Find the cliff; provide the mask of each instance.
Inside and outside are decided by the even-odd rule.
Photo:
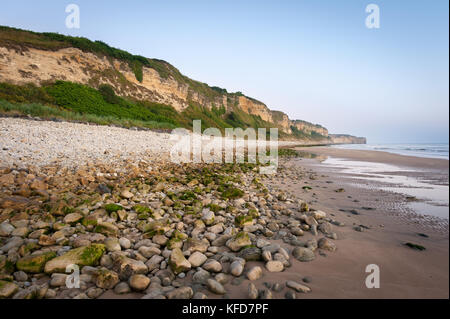
[[[295,138],[303,140],[330,141],[327,129],[322,126],[299,120],[292,120],[283,112],[270,110],[265,104],[238,92],[230,93],[225,89],[214,87],[191,79],[181,74],[175,67],[164,61],[136,56],[124,51],[110,47],[102,42],[50,33],[38,33],[5,27],[0,27],[0,82],[23,86],[32,84],[39,87],[58,81],[73,82],[97,89],[106,84],[112,87],[116,95],[134,101],[146,101],[169,106],[181,113],[192,114],[198,106],[206,112],[214,110],[215,124],[252,126],[270,125],[278,127],[285,138]],[[341,136],[336,141],[346,140]]]
[[[331,140],[332,144],[366,144],[366,138],[362,137],[357,137],[345,134],[332,134],[328,136],[332,139]]]

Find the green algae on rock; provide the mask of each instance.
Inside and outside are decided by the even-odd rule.
[[[91,266],[97,264],[99,260],[105,252],[105,246],[102,244],[93,244],[91,245],[77,248],[69,251],[63,255],[50,260],[45,265],[44,269],[45,273],[65,272],[67,266],[74,264],[80,266]]]
[[[16,268],[25,272],[32,273],[39,273],[43,272],[46,263],[57,256],[55,252],[50,251],[48,252],[40,253],[26,256],[18,260],[16,264]]]

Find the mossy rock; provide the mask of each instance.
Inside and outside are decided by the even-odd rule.
[[[253,225],[254,221],[252,216],[246,215],[240,215],[235,217],[235,225],[239,227],[250,226],[248,225]]]
[[[14,283],[6,281],[0,280],[0,299],[3,299],[12,297],[19,289],[19,287]]]
[[[9,275],[13,273],[15,268],[14,267],[14,263],[7,259],[8,258],[4,255],[0,255],[0,274],[3,275]]]
[[[181,249],[183,245],[183,243],[182,239],[178,238],[172,238],[167,242],[166,247],[171,250],[172,250],[176,248],[180,248]]]
[[[152,212],[151,208],[148,207],[143,205],[135,205],[134,207],[133,205],[133,209],[136,213],[141,214],[147,213],[145,214],[150,215]]]
[[[50,260],[56,257],[57,256],[55,252],[49,251],[51,252],[46,252],[33,255],[26,256],[18,260],[16,264],[16,268],[25,272],[30,273],[39,273],[43,272],[45,264]]]
[[[92,266],[96,265],[102,256],[105,252],[105,246],[102,244],[93,244],[91,245],[77,248],[69,251],[63,255],[52,259],[46,263],[44,269],[45,273],[65,273],[67,266],[75,264],[80,267],[85,266]]]
[[[29,242],[29,243],[22,245],[19,249],[19,253],[21,256],[25,256],[29,254],[31,252],[40,248],[39,244],[35,242]]]
[[[182,240],[186,240],[188,237],[188,235],[177,230],[174,230],[172,234],[171,238],[174,238]]]
[[[120,205],[111,203],[112,204],[105,204],[103,208],[109,213],[116,212],[123,209],[124,208]]]
[[[86,227],[91,226],[96,226],[98,222],[97,221],[97,216],[91,215],[84,217],[82,221],[82,225]]]
[[[244,232],[239,232],[232,238],[227,241],[226,246],[232,250],[233,251],[238,251],[245,247],[246,247],[252,244],[249,236],[248,233]]]
[[[139,220],[146,220],[150,217],[152,216],[147,212],[143,212],[145,213],[141,213],[137,216]]]
[[[215,213],[216,213],[222,210],[222,207],[218,206],[220,205],[214,204],[209,204],[207,207],[212,211]]]
[[[107,236],[110,236],[114,237],[118,236],[119,232],[119,231],[118,227],[111,223],[107,222],[103,222],[101,223],[96,225],[94,229],[94,232],[103,234]]]
[[[180,248],[177,248],[173,249],[171,254],[169,258],[169,265],[174,273],[176,275],[180,273],[191,269],[191,265],[188,260],[184,257],[183,253]]]

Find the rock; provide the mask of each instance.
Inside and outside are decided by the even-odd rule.
[[[273,295],[272,297],[272,292],[268,289],[264,289],[260,292],[259,296],[260,294],[260,299],[272,299]]]
[[[117,251],[121,251],[121,246],[118,239],[116,238],[110,237],[105,239],[104,244],[107,251],[112,252]]]
[[[91,299],[95,299],[99,297],[103,292],[103,289],[95,287],[90,287],[86,292],[87,297],[89,297]]]
[[[11,297],[18,291],[19,287],[15,284],[14,283],[0,280],[0,299],[5,298],[9,298]]]
[[[258,248],[262,248],[266,246],[269,246],[270,244],[270,242],[266,240],[260,238],[260,239],[257,240],[256,245]]]
[[[196,251],[198,251],[202,253],[205,253],[207,250],[209,246],[209,241],[206,239],[201,240],[199,239],[192,238],[188,238],[185,243],[184,246],[184,250],[189,252],[192,253]]]
[[[64,218],[64,223],[69,224],[76,224],[76,223],[81,221],[82,220],[84,216],[79,213],[69,213],[71,214],[67,214]]]
[[[230,266],[230,272],[232,275],[237,277],[241,275],[244,269],[245,264],[245,260],[243,259],[237,259],[232,262]]]
[[[96,286],[103,289],[111,289],[115,287],[119,282],[119,277],[117,273],[113,271],[109,270],[105,268],[102,268],[96,271],[96,272],[94,281]]]
[[[168,238],[164,235],[157,234],[152,237],[152,241],[157,244],[163,246],[167,244],[168,240]]]
[[[149,273],[155,269],[159,268],[161,263],[164,259],[165,258],[159,255],[154,255],[145,263],[148,268]]]
[[[311,291],[311,289],[310,288],[306,286],[301,284],[294,281],[287,281],[286,284],[286,286],[295,290],[298,292],[307,293]]]
[[[0,185],[6,186],[13,185],[15,181],[14,175],[11,173],[7,174],[6,174],[0,177]]]
[[[11,224],[4,222],[0,224],[0,236],[2,237],[6,237],[10,235],[14,230],[15,228]]]
[[[131,276],[135,274],[147,274],[149,268],[141,261],[135,260],[127,257],[118,252],[111,253],[112,265],[112,269],[118,272],[120,280],[127,280]]]
[[[202,220],[206,225],[210,225],[214,223],[215,217],[215,216],[214,212],[213,212],[208,209],[203,209],[202,214]]]
[[[210,273],[202,269],[201,269],[195,273],[192,278],[194,283],[197,283],[202,284],[206,283],[206,280],[210,278]]]
[[[129,279],[129,284],[132,289],[138,291],[142,291],[146,289],[149,286],[150,282],[150,278],[147,277],[147,276],[140,274],[135,274],[137,275],[132,275]]]
[[[258,297],[258,290],[254,284],[253,283],[249,283],[248,288],[248,298],[251,299],[257,299]]]
[[[218,272],[222,271],[222,267],[221,263],[213,259],[210,259],[203,264],[202,268],[206,270],[206,271],[218,273]]]
[[[13,273],[14,279],[19,282],[24,282],[28,280],[28,275],[23,271],[18,271]]]
[[[213,279],[207,279],[206,284],[207,288],[212,292],[216,294],[223,295],[227,292],[226,291],[224,287],[220,283]]]
[[[30,231],[28,227],[19,227],[15,229],[14,230],[11,234],[11,236],[13,236],[26,237],[29,233]]]
[[[247,232],[240,232],[226,242],[226,246],[232,250],[233,251],[238,251],[243,247],[251,245],[251,241]]]
[[[97,264],[100,259],[105,251],[105,246],[101,244],[91,244],[93,245],[82,247],[77,248],[69,251],[63,255],[52,259],[48,261],[45,265],[44,270],[46,273],[65,272],[67,266],[74,264],[80,266],[91,266]]]
[[[318,210],[312,212],[312,216],[317,220],[323,219],[326,218],[327,214],[325,212]]]
[[[260,261],[262,258],[262,253],[260,248],[254,247],[248,247],[241,250],[238,255],[239,257],[244,259],[247,261]]]
[[[219,282],[219,283],[223,285],[229,282],[229,276],[224,273],[220,273],[215,276],[215,280]]]
[[[207,295],[203,294],[205,293],[200,292],[196,292],[192,298],[193,299],[207,299]]]
[[[262,254],[262,259],[267,262],[268,261],[272,260],[272,255],[270,251],[266,250],[264,250]]]
[[[184,257],[183,252],[178,248],[174,248],[176,249],[173,249],[169,259],[169,264],[174,273],[177,274],[191,269],[191,265],[188,260]]]
[[[294,227],[290,229],[291,233],[296,236],[302,236],[304,235],[304,231],[300,228],[298,227]]]
[[[197,251],[195,251],[188,259],[188,260],[192,267],[198,267],[205,263],[205,262],[207,259],[207,258],[204,254]]]
[[[287,291],[285,294],[285,298],[288,299],[296,299],[296,295],[294,291],[290,290],[291,291]]]
[[[336,244],[329,239],[324,237],[325,238],[321,238],[318,242],[318,247],[321,249],[326,250],[332,252],[333,252],[337,249]]]
[[[128,190],[123,190],[120,195],[123,198],[128,199],[132,199],[130,198],[134,197],[134,194],[132,193]]]
[[[67,274],[59,273],[53,273],[51,277],[50,286],[53,287],[59,287],[66,286],[66,281],[68,276]]]
[[[131,248],[131,244],[130,240],[124,237],[121,237],[119,240],[119,242],[120,246],[124,249],[129,249]]]
[[[27,207],[31,205],[32,203],[29,199],[21,196],[14,196],[10,197],[7,197],[0,199],[0,208],[6,209],[19,210],[23,210]]]
[[[47,190],[47,185],[44,181],[37,179],[36,179],[29,185],[31,190],[42,191]]]
[[[101,222],[96,225],[94,229],[94,232],[103,234],[104,235],[113,237],[117,237],[118,233],[119,235],[119,231],[118,227],[111,223],[107,222]]]
[[[190,287],[184,286],[186,287],[181,287],[173,290],[167,293],[167,299],[188,299],[192,298],[193,294],[194,294],[192,288]]]
[[[311,283],[312,282],[312,278],[308,276],[305,277],[301,280],[306,283]]]
[[[111,190],[107,185],[103,184],[99,184],[97,188],[97,190],[100,194],[104,195],[102,194],[110,194],[111,192]]]
[[[45,235],[41,235],[39,238],[39,245],[44,246],[51,246],[56,244],[56,239],[50,236]]]
[[[261,267],[257,266],[254,266],[248,271],[246,275],[249,280],[253,281],[258,279],[261,278],[262,274],[262,270]]]
[[[38,253],[26,256],[18,260],[16,264],[16,269],[29,273],[40,273],[44,271],[45,264],[50,260],[57,256],[55,252],[48,252]]]
[[[310,226],[315,225],[316,225],[317,227],[318,223],[314,217],[312,216],[307,216],[305,219],[305,223]]]
[[[138,250],[140,254],[141,254],[146,258],[150,258],[154,255],[159,255],[161,254],[161,250],[155,247],[140,246]]]
[[[127,282],[119,282],[114,288],[114,292],[117,294],[125,294],[131,292],[130,286],[129,286]]]
[[[11,237],[6,243],[6,244],[1,247],[0,246],[0,251],[7,252],[11,249],[21,246],[24,242],[24,241],[22,238],[18,237]]]
[[[293,257],[302,262],[307,262],[311,261],[315,259],[315,255],[313,251],[311,249],[304,247],[295,247],[292,253]]]
[[[279,261],[268,261],[265,266],[268,271],[271,272],[279,272],[283,271],[284,267],[283,263]]]
[[[323,223],[319,224],[318,228],[321,232],[325,234],[325,235],[333,233],[332,232],[332,227],[330,223],[328,222],[321,222]]]

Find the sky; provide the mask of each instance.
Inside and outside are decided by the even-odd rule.
[[[291,0],[268,1],[262,0],[150,0],[120,1],[48,0],[32,1],[3,1],[0,13],[0,24],[40,32],[53,32],[86,37],[92,40],[101,40],[111,45],[146,57],[163,59],[176,67],[184,74],[196,80],[224,88],[231,92],[240,91],[265,103],[269,108],[286,112],[291,119],[301,119],[324,125],[332,133],[345,133],[367,137],[369,143],[381,143],[448,142],[449,130],[449,5],[447,0],[397,0],[393,1],[369,0]],[[66,6],[73,3],[80,7],[80,29],[66,29]],[[380,12],[380,28],[366,28],[366,6],[371,3],[378,5]]]

